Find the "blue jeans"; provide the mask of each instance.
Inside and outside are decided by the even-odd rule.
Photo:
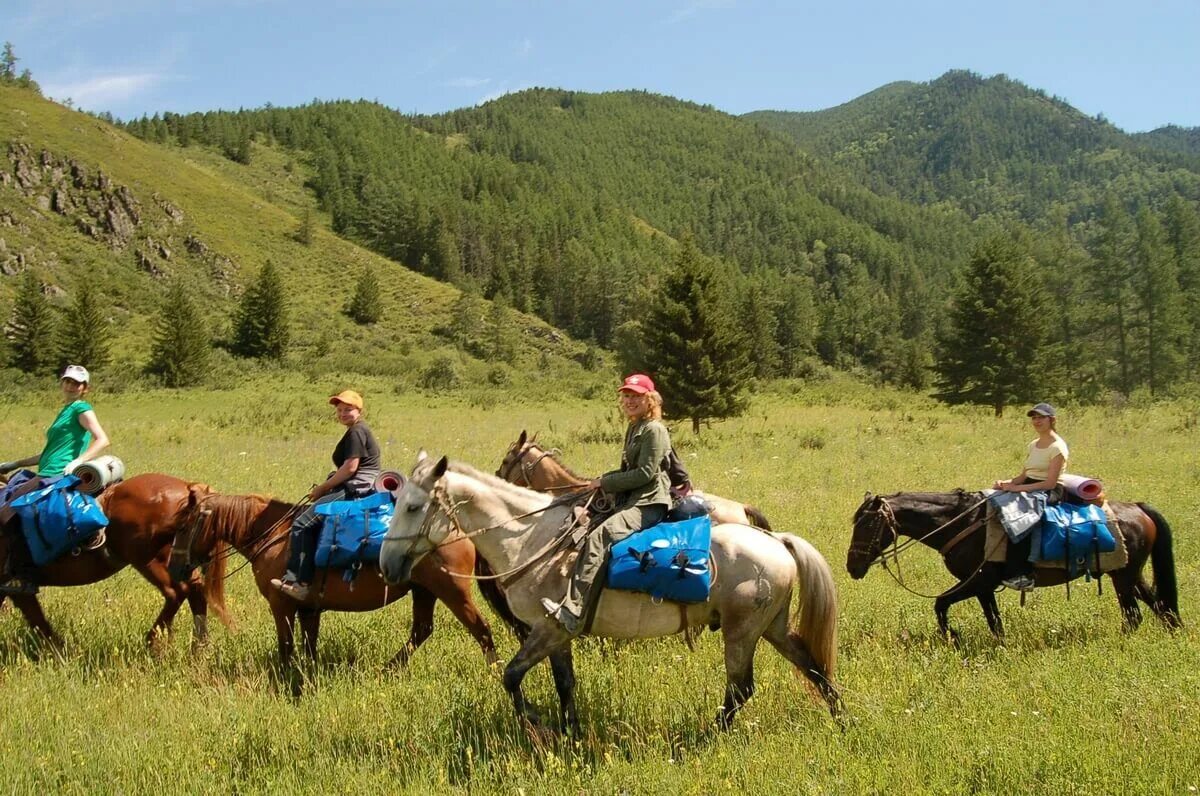
[[[290,544],[287,568],[287,575],[299,582],[307,584],[311,583],[315,575],[315,555],[324,518],[313,510],[315,505],[349,499],[353,496],[345,486],[339,486],[331,492],[314,502],[293,521],[290,532]]]

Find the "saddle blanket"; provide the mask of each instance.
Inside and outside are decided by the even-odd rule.
[[[711,520],[705,515],[678,522],[661,523],[633,534],[612,545],[606,587],[612,589],[647,593],[656,598],[684,603],[705,602],[708,598],[712,578],[710,555]]]
[[[52,562],[72,549],[85,547],[108,523],[108,519],[95,498],[76,490],[79,480],[76,476],[70,475],[58,479],[47,485],[12,500],[10,505],[20,519],[21,527],[35,565],[42,566]]]
[[[1047,507],[1047,513],[1052,509],[1088,510],[1101,513],[1104,518],[1103,532],[1107,538],[1100,543],[1099,567],[1090,524],[1097,522],[1097,514],[1090,513],[1077,520],[1067,520],[1071,525],[1071,562],[1066,561],[1062,556],[1065,546],[1063,536],[1059,535],[1047,544],[1045,522],[1032,531],[1031,557],[1036,568],[1068,569],[1075,573],[1089,572],[1093,574],[1105,573],[1127,566],[1128,552],[1123,535],[1119,531],[1116,516],[1106,501],[1101,507],[1061,503]],[[990,562],[1006,562],[1009,538],[998,517],[992,512],[986,525],[985,550],[986,560]],[[1062,518],[1056,516],[1053,520],[1061,526]],[[1057,553],[1056,557],[1048,554]]]
[[[340,569],[359,568],[364,564],[377,566],[384,536],[387,532],[394,512],[394,499],[390,492],[377,492],[366,497],[354,500],[334,501],[314,506],[314,512],[325,517],[319,538],[315,559],[317,567]]]

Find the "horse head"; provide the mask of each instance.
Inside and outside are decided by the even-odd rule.
[[[522,461],[533,441],[528,437],[526,429],[522,431],[518,439],[508,447],[500,465],[495,472],[496,476],[510,482],[528,486],[527,478],[524,483],[518,479],[524,477],[522,465]]]
[[[898,538],[895,523],[895,518],[887,498],[867,492],[864,499],[854,514],[852,536],[847,557],[847,570],[853,579],[860,579],[865,576],[870,567],[879,557],[886,545],[894,543]]]
[[[450,524],[432,522],[434,504],[438,502],[437,488],[448,468],[448,461],[445,455],[435,462],[421,449],[410,477],[396,494],[395,511],[380,550],[380,571],[386,581],[392,584],[405,584],[410,579],[413,567],[420,559],[440,545],[450,533]]]

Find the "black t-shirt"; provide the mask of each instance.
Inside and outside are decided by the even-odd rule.
[[[361,420],[347,429],[335,448],[332,458],[335,467],[340,468],[347,459],[359,458],[359,464],[356,473],[346,482],[347,486],[359,489],[369,489],[381,470],[381,459],[379,446],[367,424]]]

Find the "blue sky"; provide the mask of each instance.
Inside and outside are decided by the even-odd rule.
[[[955,67],[988,75],[1002,73],[1067,100],[1088,114],[1101,113],[1130,133],[1171,123],[1200,127],[1200,0],[1109,0],[838,2],[807,3],[724,0],[565,2],[355,2],[292,0],[5,0],[0,7],[0,38],[9,41],[48,95],[93,111],[108,110],[124,119],[144,113],[299,104],[313,99],[368,98],[407,112],[433,113],[471,105],[530,86],[553,86],[585,91],[644,89],[715,106],[733,114],[759,109],[814,110],[831,107],[895,80],[928,81]]]

